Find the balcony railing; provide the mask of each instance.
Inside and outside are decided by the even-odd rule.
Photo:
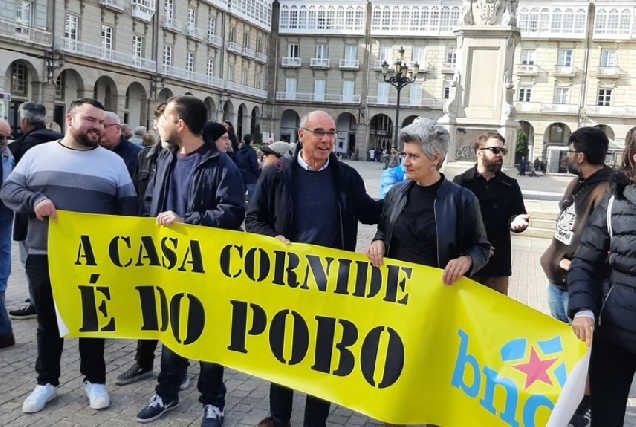
[[[125,8],[125,5],[124,0],[100,0],[100,4],[105,7],[107,7],[116,11],[123,12]]]
[[[566,77],[573,77],[576,75],[577,69],[573,66],[568,66],[556,65],[554,74],[555,76]]]
[[[579,109],[578,105],[574,104],[543,103],[541,106],[541,113],[565,114],[578,114]]]
[[[355,70],[359,69],[359,60],[347,59],[340,59],[339,64],[339,68],[342,69],[348,69]]]
[[[205,40],[206,36],[204,32],[198,28],[193,24],[188,24],[184,27],[186,35],[191,38],[202,41]]]
[[[515,102],[514,104],[517,112],[522,113],[530,114],[534,113],[539,114],[542,112],[542,104],[537,102]]]
[[[302,63],[302,59],[299,57],[283,57],[282,59],[281,66],[284,67],[288,67],[292,68],[297,67],[301,67]]]
[[[242,53],[242,47],[239,43],[233,42],[227,42],[226,45],[227,50],[231,52],[234,52],[240,54]]]
[[[375,60],[373,64],[374,70],[378,71],[382,71],[382,65],[385,61],[385,60],[382,60],[378,59],[380,60]],[[387,59],[386,61],[389,65],[389,69],[390,67],[391,69],[393,62],[391,59]]]
[[[183,24],[179,21],[173,18],[168,17],[164,16],[162,20],[162,25],[164,29],[169,30],[175,32],[181,32],[182,27],[183,29]]]
[[[317,68],[329,68],[330,64],[330,60],[329,59],[319,58],[311,58],[310,61],[310,67]]]
[[[613,117],[620,117],[628,115],[628,107],[620,106],[586,106],[586,115],[590,116]]]
[[[538,74],[538,66],[534,65],[519,64],[518,66],[517,64],[517,75],[522,76],[537,76]]]
[[[289,92],[277,92],[276,96],[276,100],[302,101],[311,102],[316,102],[335,103],[339,104],[346,103],[351,103],[355,104],[360,103],[361,97],[360,95],[325,94],[306,93]]]
[[[132,17],[138,19],[142,20],[146,22],[150,22],[154,14],[154,9],[150,8],[141,0],[131,0],[132,10]]]
[[[198,73],[189,71],[184,69],[172,66],[166,65],[162,65],[162,74],[182,80],[187,80],[205,85],[216,87],[222,89],[224,85],[224,80],[219,78]]]
[[[247,47],[243,47],[242,50],[242,55],[249,58],[255,58],[255,51],[252,49]]]
[[[232,82],[224,81],[224,89],[230,90],[242,94],[251,95],[256,97],[263,98],[267,98],[267,90],[259,89],[252,87]]]
[[[442,108],[446,100],[444,99],[422,98],[408,98],[401,101],[401,105],[405,106],[416,107],[438,108]]]
[[[221,37],[213,34],[208,34],[208,38],[207,39],[208,43],[218,47],[222,47],[223,45],[223,41]]]
[[[255,60],[260,63],[265,64],[268,62],[268,56],[260,52],[256,52],[255,56]]]
[[[6,37],[17,40],[30,42],[41,45],[51,46],[52,42],[52,34],[50,32],[32,27],[23,25],[13,22],[2,20],[0,20],[0,36]]]
[[[618,79],[621,75],[621,69],[615,66],[599,66],[597,69],[597,77],[600,78]]]
[[[456,70],[456,63],[443,63],[441,67],[441,72],[444,74],[454,74]]]
[[[369,96],[368,95],[367,100],[369,104],[382,105],[396,105],[397,101],[397,97],[383,97],[373,96]]]
[[[68,38],[56,39],[59,46],[64,52],[107,61],[113,63],[153,72],[156,70],[156,62],[152,60],[135,56],[110,49],[105,49],[100,46],[92,45]]]

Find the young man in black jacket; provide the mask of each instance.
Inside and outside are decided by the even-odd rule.
[[[510,177],[501,171],[506,150],[504,137],[497,132],[489,132],[479,136],[475,142],[475,150],[477,158],[476,165],[462,174],[455,177],[453,182],[472,191],[479,201],[480,209],[488,240],[491,244],[492,255],[487,263],[473,279],[486,286],[505,295],[508,295],[509,278],[511,274],[511,239],[510,232],[523,232],[528,226],[529,215],[527,215],[520,187],[515,179]]]
[[[281,157],[275,164],[264,169],[256,187],[255,194],[249,204],[245,223],[246,231],[274,237],[287,244],[291,241],[354,251],[357,239],[358,221],[368,224],[377,224],[382,210],[382,201],[374,201],[367,193],[362,179],[356,170],[338,160],[333,151],[337,134],[334,120],[324,111],[314,111],[302,118],[298,135],[303,147],[292,160]],[[291,418],[293,390],[272,382],[270,390],[270,416],[261,421],[260,427],[288,427]],[[325,427],[331,403],[313,396],[307,396],[304,427]]]
[[[168,143],[168,148],[160,152],[156,172],[147,189],[141,216],[154,216],[160,225],[168,227],[176,223],[181,223],[234,230],[241,226],[245,214],[244,187],[239,171],[229,157],[217,149],[213,141],[201,135],[207,119],[207,110],[202,100],[191,96],[182,96],[169,100],[162,116],[159,128],[161,139]],[[149,405],[138,414],[137,420],[143,423],[152,421],[179,405],[178,391],[188,362],[164,345],[162,349],[161,370],[157,380],[156,393],[150,400]],[[198,388],[201,393],[199,401],[204,405],[203,427],[220,427],[224,422],[225,388],[223,381],[223,367],[214,363],[200,362],[201,369],[199,377]]]

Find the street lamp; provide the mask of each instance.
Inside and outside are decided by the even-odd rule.
[[[398,148],[398,138],[400,103],[400,95],[402,88],[415,81],[419,70],[419,65],[416,61],[410,70],[404,59],[404,50],[401,46],[398,52],[400,56],[394,63],[394,69],[389,69],[389,65],[385,59],[382,65],[382,70],[384,81],[395,87],[397,91],[397,97],[395,123],[394,147]]]

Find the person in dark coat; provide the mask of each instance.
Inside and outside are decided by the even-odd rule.
[[[480,209],[488,240],[491,245],[492,255],[485,267],[481,269],[473,279],[484,285],[505,295],[508,295],[509,277],[511,273],[511,231],[516,233],[524,231],[528,226],[529,217],[526,212],[520,187],[515,179],[508,176],[501,170],[506,152],[504,137],[497,132],[489,132],[481,135],[475,140],[475,150],[477,158],[476,165],[462,174],[455,177],[453,182],[472,191],[479,201]]]
[[[247,201],[251,200],[255,189],[257,180],[260,175],[260,169],[257,158],[256,152],[253,147],[253,135],[247,133],[244,137],[244,143],[240,150],[236,154],[235,160],[240,171],[247,191]]]
[[[231,153],[228,149],[228,154],[232,159],[236,161],[235,158],[236,153],[239,151],[239,144],[237,136],[234,127],[230,121],[228,119],[222,123],[225,127],[229,137],[231,144]]]
[[[21,104],[19,108],[20,127],[23,133],[21,137],[16,140],[8,146],[13,156],[15,165],[17,165],[28,150],[37,145],[48,142],[63,139],[63,134],[47,129],[45,125],[46,115],[46,108],[41,103],[26,102]],[[24,267],[26,261],[27,253],[26,240],[28,228],[28,215],[16,212],[14,216],[13,240],[19,243],[20,251],[20,260]],[[34,304],[35,299],[33,295],[33,289],[27,277],[28,288],[30,297],[25,306],[19,309],[9,311],[9,317],[14,320],[21,320],[35,318],[37,314],[37,310]]]
[[[519,175],[521,176],[525,176],[529,163],[526,159],[525,157],[522,157],[519,164]]]
[[[634,234],[636,227],[636,139],[633,135],[631,140],[627,141],[622,163],[623,171],[610,178],[610,193],[604,196],[592,214],[582,234],[580,242],[570,266],[567,281],[569,296],[568,315],[573,318],[572,327],[575,334],[591,348],[589,375],[591,398],[591,425],[605,427],[623,427],[626,407],[636,367],[636,254],[636,238]]]
[[[118,116],[112,112],[105,112],[105,116],[104,131],[101,138],[101,145],[105,148],[119,155],[124,161],[131,176],[133,175],[138,158],[139,153],[143,148],[131,142],[123,136],[121,122]]]

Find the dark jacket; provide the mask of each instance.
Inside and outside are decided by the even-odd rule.
[[[139,146],[122,137],[120,142],[113,150],[113,152],[119,155],[124,161],[131,177],[134,172],[138,158],[139,153],[143,148]]]
[[[482,218],[488,240],[494,248],[494,253],[484,268],[479,271],[479,276],[483,277],[506,276],[511,276],[511,248],[510,225],[512,220],[517,216],[526,213],[522,192],[516,180],[502,172],[498,172],[488,181],[480,177],[476,166],[455,177],[453,182],[473,192],[478,199]]]
[[[569,296],[568,314],[572,319],[577,312],[587,309],[593,311],[600,325],[594,334],[601,334],[636,354],[636,255],[634,251],[636,245],[636,187],[629,183],[628,178],[622,174],[615,179],[613,193],[615,197],[612,208],[612,238],[610,239],[607,226],[607,210],[609,194],[604,196],[590,218],[588,224],[584,229],[567,277],[567,285]],[[609,276],[610,290],[602,286],[603,280]]]
[[[159,141],[150,147],[145,147],[138,153],[138,158],[134,172],[132,176],[132,181],[139,199],[139,211],[141,214],[145,198],[146,190],[150,182],[156,171],[156,166],[159,155],[162,150],[161,141]]]
[[[590,216],[609,189],[609,181],[614,173],[609,167],[604,167],[586,179],[574,178],[567,188],[562,199],[559,204],[561,211],[557,217],[555,234],[550,245],[539,260],[548,280],[561,289],[566,290],[566,281],[567,272],[558,265],[563,258],[571,260],[579,245],[583,230],[587,224]]]
[[[14,157],[15,166],[28,150],[37,145],[48,142],[62,139],[63,135],[48,129],[42,125],[37,127],[26,133],[12,143],[7,145]],[[18,213],[16,212],[14,217],[13,238],[16,241],[22,241],[26,240],[28,229],[28,214]]]
[[[241,176],[236,166],[226,154],[219,151],[213,141],[205,138],[205,144],[208,149],[203,160],[195,169],[191,177],[189,188],[189,195],[185,223],[234,230],[238,230],[243,222],[245,211],[245,204],[244,197],[245,191]],[[172,164],[177,154],[177,148],[169,148],[161,151],[157,160],[156,172],[150,181],[145,196],[144,204],[141,216],[156,216],[165,210],[166,199]]]
[[[280,158],[275,164],[264,169],[258,182],[254,195],[249,204],[245,221],[246,231],[273,237],[279,235],[288,236],[292,234],[293,220],[293,203],[292,196],[295,173],[300,167],[295,159]],[[382,201],[375,201],[367,193],[362,179],[358,172],[348,165],[339,161],[333,152],[329,158],[329,165],[326,171],[334,174],[335,188],[337,192],[337,199],[339,218],[333,218],[340,224],[341,249],[355,252],[358,230],[358,221],[367,224],[377,224],[382,208]]]
[[[472,259],[472,266],[469,275],[473,275],[487,263],[490,247],[483,225],[478,201],[472,192],[454,183],[444,179],[438,190],[434,206],[438,247],[438,265],[443,269],[449,261],[465,255]],[[376,235],[373,240],[383,240],[385,247],[385,255],[388,255],[395,221],[405,208],[409,189],[416,184],[412,181],[408,181],[397,184],[390,189],[385,198],[384,206]]]
[[[256,152],[250,145],[244,144],[242,148],[236,153],[235,161],[241,173],[245,185],[252,184],[256,184],[257,181],[260,174],[260,170],[257,159]]]

